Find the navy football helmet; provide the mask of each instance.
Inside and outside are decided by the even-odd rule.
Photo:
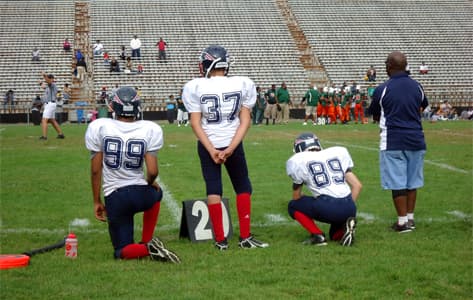
[[[305,151],[318,151],[322,150],[322,147],[317,136],[313,133],[307,132],[308,133],[303,133],[301,134],[295,139],[293,149],[294,152],[297,153]]]
[[[203,50],[200,56],[199,61],[199,65],[200,71],[202,76],[208,77],[209,73],[214,69],[218,69],[223,68],[225,69],[225,75],[227,75],[230,65],[230,59],[225,48],[221,46],[217,45],[211,45]]]
[[[137,118],[141,111],[140,103],[140,99],[135,89],[131,87],[126,86],[118,89],[112,100],[112,108],[117,116],[126,117],[133,117]]]

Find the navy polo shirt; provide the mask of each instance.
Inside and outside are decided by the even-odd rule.
[[[425,95],[422,87],[417,81],[410,78],[407,73],[395,74],[387,81],[377,87],[374,92],[373,96],[373,100],[369,108],[370,113],[373,115],[374,119],[379,119],[381,133],[380,150],[425,150],[426,146],[424,136],[421,120],[421,109],[427,107],[428,101]]]

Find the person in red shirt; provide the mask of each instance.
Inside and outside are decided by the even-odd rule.
[[[166,51],[167,43],[162,39],[164,38],[160,38],[156,45],[158,49],[159,55],[159,60],[166,60]]]
[[[71,49],[71,45],[68,39],[66,38],[63,43],[63,50],[67,52],[69,52]]]

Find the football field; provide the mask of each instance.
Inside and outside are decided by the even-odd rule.
[[[89,169],[89,155],[84,146],[85,125],[62,124],[66,140],[56,139],[54,130],[50,126],[48,142],[38,140],[41,130],[39,126],[0,124],[0,254],[20,253],[56,242],[73,230],[79,241],[78,258],[73,260],[64,257],[64,249],[33,256],[28,267],[0,271],[0,299],[324,299],[471,299],[473,294],[473,241],[472,236],[473,174],[473,123],[469,121],[450,121],[424,124],[427,146],[424,171],[425,187],[419,190],[415,216],[417,229],[412,233],[398,234],[388,228],[397,219],[389,191],[381,190],[378,163],[379,129],[377,125],[302,126],[298,120],[286,125],[252,126],[243,142],[253,187],[252,206],[252,231],[256,238],[270,243],[269,249],[238,249],[238,222],[233,191],[228,176],[224,171],[224,197],[228,198],[234,234],[229,241],[230,249],[225,252],[218,252],[211,241],[194,243],[179,236],[183,200],[205,199],[205,190],[197,155],[196,140],[190,128],[159,122],[164,132],[164,147],[159,152],[159,182],[165,192],[155,233],[182,258],[179,265],[167,264],[148,260],[120,261],[112,259],[112,248],[106,225],[94,219]],[[326,247],[314,247],[301,244],[309,235],[287,214],[287,204],[292,195],[292,183],[285,171],[286,160],[292,155],[292,146],[295,136],[306,131],[316,132],[324,148],[337,145],[347,147],[356,165],[353,170],[364,186],[357,203],[358,213],[355,245],[344,248],[331,240]],[[141,213],[135,217],[135,241],[141,233]],[[328,231],[328,225],[319,223],[324,231]]]

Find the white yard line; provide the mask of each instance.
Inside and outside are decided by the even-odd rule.
[[[470,171],[458,168],[444,163],[440,163],[430,160],[424,160],[425,163],[428,164],[436,166],[440,168],[463,174],[473,174],[473,170],[470,170]],[[379,149],[370,147],[342,143],[329,141],[323,141],[330,144],[332,144],[339,145],[351,148],[356,148],[371,151],[379,151]]]
[[[460,221],[471,222],[473,215],[457,210],[444,212],[447,215],[433,218],[431,217],[416,217],[416,221],[419,223],[450,223]],[[65,236],[69,230],[65,229],[56,229],[34,228],[0,228],[0,232],[3,234],[39,234]],[[252,227],[268,227],[284,225],[291,226],[298,226],[297,222],[289,217],[281,214],[264,214],[265,221],[257,223],[253,222]],[[360,224],[389,223],[393,220],[384,219],[370,213],[362,212],[357,212],[357,218]],[[81,219],[81,225],[77,226],[72,226],[73,220],[71,223],[70,230],[83,233],[94,233],[109,234],[106,226],[100,229],[87,228],[90,226],[86,224],[86,219]],[[177,229],[173,224],[163,224],[163,226],[158,226],[159,231],[169,231]],[[238,221],[232,222],[234,226],[234,231],[238,226]],[[138,227],[134,229],[139,231],[142,229]],[[180,222],[180,218],[177,223],[178,225]]]
[[[180,224],[181,218],[181,210],[178,203],[162,180],[158,177],[157,181],[161,188],[162,188],[163,194],[163,198],[162,200],[166,205],[169,210],[175,221],[175,225],[177,226]]]

